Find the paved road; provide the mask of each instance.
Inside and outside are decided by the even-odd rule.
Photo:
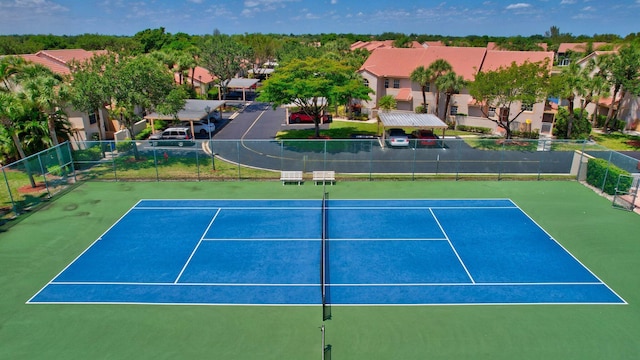
[[[326,142],[321,140],[296,140],[276,141],[275,136],[278,131],[295,128],[313,128],[313,124],[285,124],[285,109],[272,109],[269,105],[262,103],[250,103],[230,120],[224,119],[214,137],[213,148],[218,157],[256,167],[277,170],[300,170],[307,171],[331,169],[341,173],[531,173],[569,173],[573,152],[557,152],[487,151],[472,149],[464,141],[453,139],[444,141],[444,148],[403,148],[399,149],[381,146],[377,139],[369,140],[334,140]]]

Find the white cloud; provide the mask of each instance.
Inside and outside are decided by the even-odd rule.
[[[575,0],[562,0],[560,3],[561,5],[565,5],[574,4],[578,1]]]
[[[203,0],[186,0],[189,2],[197,4],[202,4],[203,2]]]
[[[506,7],[507,10],[514,10],[527,8],[531,7],[531,4],[525,3],[517,3],[515,4],[511,4]]]
[[[331,4],[334,5],[336,5],[338,2],[338,0],[331,0]]]

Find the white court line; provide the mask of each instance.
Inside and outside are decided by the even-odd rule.
[[[590,274],[604,285],[614,294],[619,298],[626,304],[626,300],[623,298],[603,281],[568,250],[550,234],[530,216],[522,209],[518,205],[514,203],[515,207],[523,214],[533,223],[546,234],[550,237],[548,238],[553,241],[568,254],[579,264],[590,273]]]
[[[213,217],[208,226],[202,235],[200,239],[187,260],[182,269],[178,275],[174,283],[177,283],[180,279],[182,275],[190,263],[191,260],[195,254],[203,240],[204,236],[206,235],[208,231],[211,227],[221,210],[222,209],[218,209],[216,213]]]
[[[445,236],[452,250],[458,259],[461,265],[464,269],[472,283],[475,283],[475,281],[455,248],[444,229],[431,208],[429,210],[433,218],[437,224],[441,231]]]
[[[35,294],[31,298],[27,300],[27,304],[28,303],[47,287],[51,283],[59,276],[65,271],[98,242],[102,240],[102,237],[106,234],[114,227],[138,205],[142,200],[139,200],[136,204],[127,211],[113,224],[105,231],[95,240],[83,251],[77,256],[66,266],[57,274]]]

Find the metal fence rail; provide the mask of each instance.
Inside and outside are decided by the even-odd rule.
[[[5,186],[0,188],[3,218],[14,217],[53,196],[77,181],[208,181],[231,180],[279,180],[280,171],[302,171],[308,175],[315,170],[334,171],[340,180],[425,179],[435,178],[450,179],[480,178],[489,180],[514,179],[538,180],[545,178],[583,179],[586,172],[587,157],[599,157],[631,173],[638,172],[638,160],[585,141],[520,140],[486,139],[473,138],[464,139],[440,139],[434,146],[422,146],[413,140],[406,148],[392,148],[376,139],[322,140],[198,140],[183,146],[154,145],[146,141],[95,141],[79,142],[73,150],[68,142],[31,156],[18,162],[2,167]]]

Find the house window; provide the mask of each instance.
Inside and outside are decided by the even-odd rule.
[[[488,110],[488,116],[491,117],[495,116],[495,114],[496,108],[494,107],[489,107]]]
[[[453,106],[450,107],[450,115],[457,115],[458,111],[458,106],[453,105]]]
[[[384,88],[389,88],[389,80],[390,79],[386,78],[384,80]]]
[[[368,79],[363,79],[363,85],[369,87],[369,83]]]
[[[425,88],[425,92],[430,92],[430,83],[427,83]]]
[[[400,80],[398,79],[394,79],[393,86],[393,88],[397,89],[400,88]]]
[[[526,111],[530,112],[533,111],[533,104],[521,104],[521,109],[522,111]]]
[[[562,58],[559,64],[559,66],[568,66],[570,63],[570,58]]]
[[[89,124],[96,124],[97,122],[97,114],[94,112],[93,112],[89,114]]]

